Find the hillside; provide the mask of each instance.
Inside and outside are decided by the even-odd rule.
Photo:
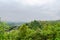
[[[37,21],[37,20],[34,20],[35,21],[27,22],[27,23],[23,23],[22,25],[19,26],[12,27],[12,29],[11,29],[11,25],[8,25],[8,23],[4,23],[4,22],[2,22],[0,23],[0,31],[1,33],[0,33],[0,40],[60,40],[60,20],[57,20],[57,21]],[[6,30],[8,30],[6,31]],[[13,24],[12,25],[13,25]],[[10,29],[11,29],[11,30]],[[10,30],[10,31],[9,31]]]

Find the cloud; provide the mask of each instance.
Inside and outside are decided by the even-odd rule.
[[[52,0],[0,0],[0,15],[2,18],[2,20],[11,21],[16,21],[14,22],[19,21],[30,21],[35,19],[40,20],[55,20],[60,19],[60,1]]]
[[[29,6],[39,5],[39,6],[44,4],[52,2],[51,3],[55,0],[17,0],[17,2],[19,2],[23,4],[24,5],[31,5]]]

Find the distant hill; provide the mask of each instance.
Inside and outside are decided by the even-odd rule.
[[[7,22],[8,25],[13,26],[18,26],[24,24],[26,22]]]

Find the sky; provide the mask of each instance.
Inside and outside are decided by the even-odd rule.
[[[0,16],[2,21],[6,21],[19,22],[26,21],[39,20],[60,20],[60,0],[0,0]]]

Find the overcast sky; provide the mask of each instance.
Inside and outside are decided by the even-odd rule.
[[[56,20],[60,19],[60,0],[0,0],[0,17],[1,17],[3,21],[11,21],[15,22],[26,21],[39,20]]]

